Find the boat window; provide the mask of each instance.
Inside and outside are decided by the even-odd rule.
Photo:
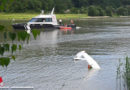
[[[45,21],[45,18],[33,18],[28,22],[41,22]]]
[[[46,20],[43,18],[38,18],[36,22],[42,22]]]
[[[48,22],[52,22],[52,18],[46,18],[46,20],[44,21]]]
[[[33,18],[28,22],[52,22],[52,18]]]
[[[36,22],[37,20],[37,18],[33,18],[28,22]]]

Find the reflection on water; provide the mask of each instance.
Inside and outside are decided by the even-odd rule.
[[[64,34],[73,34],[74,32],[74,30],[72,29],[68,30],[70,29],[60,29],[61,33]]]
[[[30,44],[36,45],[34,44],[38,45],[42,45],[44,47],[56,47],[57,45],[58,31],[59,30],[55,30],[51,31],[41,32],[39,38],[38,36],[37,40],[30,41]]]
[[[90,79],[92,77],[97,74],[98,74],[98,71],[100,70],[90,69],[86,74],[84,81],[85,80]]]
[[[118,60],[120,58],[124,58],[125,56],[130,54],[130,29],[129,31],[130,25],[130,19],[128,18],[110,18],[108,19],[95,19],[79,20],[75,21],[78,26],[83,27],[78,30],[69,31],[65,32],[64,31],[56,30],[41,32],[40,36],[36,40],[30,39],[32,40],[28,43],[30,44],[25,44],[24,47],[20,53],[17,53],[17,60],[13,62],[9,65],[7,69],[1,68],[0,67],[0,72],[7,86],[32,86],[37,90],[93,90],[115,90],[116,88],[116,72]],[[101,67],[101,70],[97,71],[88,71],[86,62],[81,61],[77,63],[74,63],[73,58],[73,57],[77,52],[81,51],[84,50],[94,58],[98,63]]]

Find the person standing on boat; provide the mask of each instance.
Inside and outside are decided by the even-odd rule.
[[[59,24],[62,25],[62,19],[59,19]]]
[[[70,26],[73,28],[76,28],[76,25],[75,25],[73,20],[71,18],[70,22]]]
[[[71,18],[70,23],[73,24],[74,24],[74,22]]]

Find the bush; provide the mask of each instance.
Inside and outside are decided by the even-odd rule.
[[[108,16],[112,16],[113,15],[113,11],[111,7],[106,7],[106,15]]]
[[[75,7],[71,8],[70,12],[71,10],[71,13],[75,13],[75,14],[79,13],[79,9],[77,8],[73,8]]]
[[[104,10],[100,7],[98,7],[99,15],[100,16],[105,16],[106,14]]]
[[[91,16],[99,16],[99,10],[94,6],[90,6],[88,9],[88,15]]]
[[[127,8],[121,7],[120,6],[117,10],[117,14],[120,15],[128,16],[126,15],[128,15],[128,11]]]
[[[130,15],[130,6],[128,6],[126,7],[128,11],[128,15]]]
[[[90,6],[88,9],[88,15],[91,16],[105,16],[106,14],[105,10],[99,6]]]
[[[80,12],[80,13],[87,14],[87,8],[83,7],[81,7]]]

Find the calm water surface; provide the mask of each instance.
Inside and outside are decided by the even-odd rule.
[[[123,59],[128,55],[130,54],[130,18],[110,18],[106,19],[96,19],[78,20],[76,21],[77,25],[81,27],[79,30],[63,31],[57,30],[41,32],[40,36],[35,40],[31,39],[29,43],[30,44],[24,44],[24,47],[21,52],[17,53],[17,57],[16,61],[12,61],[8,68],[0,68],[0,72],[4,80],[6,86],[11,86],[9,87],[15,86],[20,87],[24,86],[25,87],[32,86],[36,89],[33,90],[116,90],[116,73],[118,61],[119,59]],[[87,68],[87,62],[83,61],[74,62],[73,58],[76,53],[83,50],[84,50],[89,54],[98,62],[102,69],[98,71],[90,70],[90,72]]]

